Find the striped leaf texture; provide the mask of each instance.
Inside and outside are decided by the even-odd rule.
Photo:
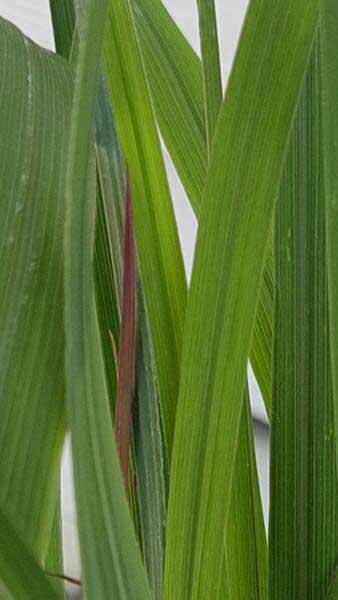
[[[338,248],[337,244],[338,234],[338,181],[337,176],[338,146],[338,113],[336,109],[337,103],[338,77],[338,62],[336,49],[338,42],[338,6],[334,0],[323,0],[322,10],[320,44],[322,94],[321,92],[322,108],[323,138],[323,153],[325,184],[326,208],[328,279],[330,323],[332,373],[334,402],[334,421],[336,445],[336,467],[338,472],[338,325]]]
[[[275,223],[276,290],[275,307],[275,329],[273,395],[271,415],[271,502],[270,525],[270,598],[291,598],[325,599],[327,593],[338,551],[337,510],[337,489],[333,419],[333,400],[331,379],[326,258],[325,201],[323,172],[321,94],[317,37],[313,50],[297,111],[279,197]]]

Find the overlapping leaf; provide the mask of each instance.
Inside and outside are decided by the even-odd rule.
[[[154,357],[158,380],[164,437],[167,453],[171,452],[178,388],[182,337],[186,298],[186,285],[182,258],[174,215],[147,82],[128,0],[118,0],[111,3],[105,51],[106,73],[122,148],[130,170],[134,213],[135,234],[146,305],[154,351]]]
[[[199,216],[206,177],[208,161],[207,136],[203,94],[203,75],[200,60],[176,25],[160,0],[133,0],[134,14],[157,118],[162,135],[184,186],[195,214]],[[272,239],[269,243],[252,341],[250,358],[269,414],[271,390],[272,344],[273,278]],[[211,3],[201,0],[201,7],[205,16],[215,17],[214,11],[206,6]],[[220,102],[220,89],[213,92],[215,99],[206,98],[214,106],[207,111],[217,112],[215,98]],[[220,88],[220,76],[216,68],[216,87]],[[217,28],[214,23],[210,28],[209,34]],[[216,115],[211,119],[215,125]],[[214,48],[211,55],[215,56]],[[210,54],[206,47],[205,52]]]
[[[308,59],[318,18],[319,4],[317,0],[301,2],[253,0],[250,5],[230,81],[217,126],[205,192],[202,205],[194,266],[186,320],[179,401],[176,422],[168,516],[165,585],[165,598],[186,598],[215,597],[219,592],[224,529],[229,509],[231,485],[236,452],[247,362],[255,316],[255,311],[276,194],[278,189],[288,137],[303,76]]]

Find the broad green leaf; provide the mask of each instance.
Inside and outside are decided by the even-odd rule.
[[[204,109],[202,68],[200,60],[176,25],[160,0],[133,0],[134,15],[157,118],[162,135],[186,191],[195,214],[199,216],[208,163],[207,138]],[[257,379],[269,414],[271,390],[272,344],[273,274],[272,239],[269,244],[252,342],[250,358]],[[211,3],[203,1],[203,5]],[[214,23],[210,29],[215,29]]]
[[[1,411],[0,428],[0,499],[3,506],[9,506],[19,523],[23,523],[26,540],[40,559],[45,558],[51,532],[59,488],[60,461],[65,429],[63,354],[64,350],[62,281],[63,277],[62,252],[64,212],[63,179],[63,159],[68,135],[72,93],[72,74],[67,64],[61,59],[35,45],[10,24],[0,20],[0,79],[3,90],[0,115],[1,138],[0,145],[1,168],[0,175],[2,217],[0,228],[0,355],[1,359],[0,378]]]
[[[98,84],[101,49],[107,12],[107,3],[88,1],[84,7],[83,19],[81,23],[67,170],[66,198],[67,204],[65,242],[65,303],[67,400],[72,437],[73,460],[84,590],[86,598],[105,599],[107,595],[119,598],[149,598],[149,591],[124,492],[110,415],[104,366],[95,303],[94,280],[92,267],[95,223],[96,186],[93,135],[95,106]]]
[[[2,598],[12,598],[16,600],[26,600],[30,598],[37,600],[61,600],[63,596],[59,594],[54,586],[42,570],[23,539],[21,532],[19,534],[13,523],[13,518],[9,519],[1,507],[0,512],[0,580],[6,586],[6,591],[1,589],[0,593]]]
[[[204,100],[208,153],[210,156],[211,147],[215,129],[222,101],[222,84],[217,27],[215,0],[197,0],[198,11],[199,15],[199,27],[201,47],[204,90]]]
[[[278,190],[288,137],[318,18],[319,0],[278,0],[272,4],[269,0],[251,0],[228,88],[218,122],[201,211],[194,266],[185,327],[180,389],[172,462],[167,533],[165,584],[165,599],[213,597],[219,592],[223,537],[229,509],[232,478],[236,454],[247,362],[255,316],[255,311],[276,195]]]
[[[316,39],[303,88],[295,120],[281,186],[275,220],[275,254],[276,274],[275,335],[271,424],[271,479],[269,589],[270,599],[325,599],[338,552],[337,507],[337,488],[333,426],[333,405],[330,362],[328,306],[326,268],[325,201],[323,180],[320,77],[318,61],[318,44]]]
[[[105,48],[105,63],[108,82],[121,145],[130,170],[132,190],[136,243],[154,352],[154,356],[159,388],[165,446],[169,455],[171,450],[178,389],[180,360],[186,297],[186,286],[183,264],[174,215],[156,126],[141,55],[128,0],[117,0],[110,3],[110,9]]]
[[[326,208],[327,248],[328,283],[329,299],[331,350],[332,372],[334,403],[335,434],[336,448],[336,462],[338,471],[338,324],[338,243],[338,181],[337,177],[338,151],[338,113],[337,109],[338,71],[338,59],[336,49],[338,41],[338,6],[334,0],[322,0],[321,39],[320,48],[321,54],[323,125],[323,153],[325,184]]]

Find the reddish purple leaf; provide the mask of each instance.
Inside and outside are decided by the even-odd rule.
[[[130,441],[130,436],[132,416],[132,405],[134,390],[135,366],[135,323],[136,297],[135,250],[130,183],[130,178],[127,174],[127,183],[124,232],[124,259],[121,320],[120,341],[118,355],[118,370],[115,424],[115,432],[117,447],[120,459],[122,473],[127,491],[128,487]]]

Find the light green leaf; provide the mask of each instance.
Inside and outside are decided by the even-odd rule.
[[[203,88],[203,79],[201,62],[165,8],[161,0],[132,0],[131,4],[134,10],[135,23],[140,43],[157,119],[164,140],[187,193],[194,211],[198,215],[207,171],[207,148]]]
[[[222,101],[222,84],[217,27],[215,1],[213,0],[197,0],[199,19],[199,26],[201,47],[204,90],[205,122],[206,122],[208,154],[210,154],[215,129]]]
[[[171,450],[178,390],[181,349],[186,298],[186,286],[183,264],[174,215],[155,122],[141,55],[128,0],[115,0],[111,5],[105,52],[106,73],[120,140],[131,175],[135,230],[142,282],[144,286],[145,300],[154,350],[154,356],[159,388],[165,446],[169,455]]]
[[[85,4],[81,26],[69,152],[68,158],[66,194],[67,204],[65,244],[65,291],[66,367],[67,395],[72,438],[74,473],[84,590],[87,598],[104,599],[110,596],[121,598],[149,598],[149,591],[124,492],[112,428],[102,352],[95,303],[94,280],[92,268],[94,238],[96,193],[94,151],[92,140],[101,48],[108,4],[90,1]]]
[[[278,0],[272,4],[269,0],[251,0],[231,77],[217,127],[201,212],[193,274],[186,319],[179,400],[177,413],[171,477],[167,534],[165,584],[165,599],[213,597],[219,592],[223,537],[229,508],[247,363],[259,290],[275,199],[278,189],[288,137],[318,18],[319,0]]]
[[[9,520],[8,516],[0,508],[0,579],[6,587],[8,594],[1,589],[1,597],[10,598],[17,600],[47,600],[61,600],[62,595],[57,592],[56,589],[41,569],[23,540],[22,536],[13,525],[13,519]]]
[[[267,583],[268,579],[267,548],[266,538],[258,480],[254,445],[252,417],[250,407],[248,391],[246,389],[238,439],[238,446],[232,486],[232,493],[228,523],[225,536],[226,544],[226,576],[223,580],[223,593],[225,598],[229,597],[233,600],[239,600],[246,598],[263,600],[267,598]]]
[[[64,350],[63,315],[63,276],[62,253],[64,213],[63,186],[63,159],[68,134],[72,92],[72,74],[67,64],[61,59],[35,45],[8,23],[0,20],[0,79],[3,91],[0,119],[1,132],[0,151],[1,162],[0,179],[1,194],[0,255],[0,384],[1,406],[0,433],[0,499],[3,506],[10,506],[19,523],[23,523],[26,540],[40,558],[45,558],[51,532],[59,488],[60,461],[65,429],[63,354]]]
[[[246,390],[240,425],[239,440],[235,464],[229,513],[229,526],[226,531],[225,540],[225,557],[223,566],[222,585],[223,594],[233,600],[243,598],[266,598],[267,590],[267,546],[258,481],[252,427],[252,420],[248,390]],[[198,0],[202,54],[202,65],[204,77],[204,100],[207,126],[208,154],[210,155],[216,125],[222,102],[222,90],[215,7],[214,1],[208,2]]]
[[[318,45],[316,40],[299,102],[281,187],[275,221],[276,292],[273,391],[271,417],[271,481],[269,587],[271,599],[325,599],[338,552],[337,507],[337,488],[333,426],[333,405],[330,362],[328,306],[326,267],[325,204],[323,183],[321,98]]]

